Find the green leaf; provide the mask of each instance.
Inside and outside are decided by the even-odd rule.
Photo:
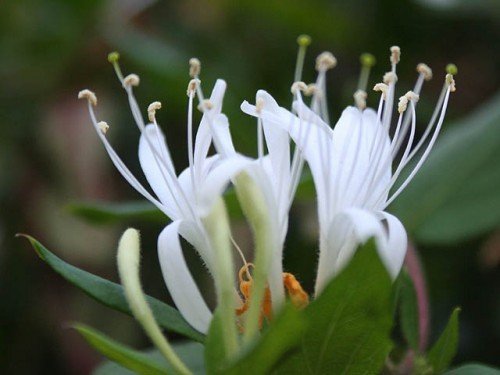
[[[107,202],[76,202],[71,204],[66,207],[69,212],[78,217],[92,224],[108,224],[128,220],[135,220],[165,223],[169,220],[161,211],[148,201],[132,201],[130,202],[121,202],[117,203]]]
[[[188,342],[172,343],[174,350],[184,363],[186,363],[191,371],[196,375],[205,374],[203,352],[205,347],[201,344],[196,342]],[[100,365],[93,371],[93,375],[133,375],[134,373],[115,362],[110,361],[106,361]],[[145,351],[140,351],[147,357],[157,361],[167,363],[159,351],[155,350],[147,350]]]
[[[500,370],[495,368],[490,367],[482,364],[477,364],[473,363],[471,364],[467,364],[451,370],[446,372],[444,375],[500,375]]]
[[[458,316],[461,308],[455,308],[450,317],[446,327],[441,335],[428,354],[428,363],[432,366],[435,373],[441,373],[448,368],[457,351],[459,335],[459,321]]]
[[[304,312],[308,325],[307,331],[303,334],[301,347],[278,368],[278,373],[293,373],[316,374],[321,373],[344,374],[375,374],[379,372],[392,346],[390,338],[392,322],[391,300],[392,292],[392,282],[385,268],[379,259],[373,240],[358,249],[351,262],[338,276],[333,279],[317,300],[311,303]]]
[[[150,375],[173,373],[165,364],[153,359],[145,354],[132,349],[120,343],[89,327],[82,324],[77,324],[73,326],[84,338],[89,344],[100,353],[109,359],[120,364],[120,365],[139,374]]]
[[[419,318],[417,297],[413,282],[406,270],[402,270],[398,279],[399,288],[399,316],[401,328],[403,335],[410,347],[415,350],[418,350],[419,342]]]
[[[256,374],[265,374],[270,373],[273,368],[283,356],[291,350],[299,345],[302,336],[305,332],[306,326],[306,321],[302,315],[303,315],[296,307],[289,305],[274,319],[268,329],[249,349],[246,354],[226,371],[225,374],[239,374],[243,373]]]
[[[207,336],[205,342],[205,357],[206,369],[208,374],[220,374],[222,370],[228,363],[228,357],[225,349],[225,345],[223,345],[223,326],[224,322],[222,320],[218,309],[216,309],[213,315]]]
[[[425,164],[403,194],[391,205],[391,209],[403,222],[407,230],[421,243],[434,243],[438,244],[457,243],[474,236],[488,232],[500,224],[500,196],[497,191],[500,184],[500,144],[500,94],[460,123],[452,125],[445,124],[447,128]]]
[[[99,302],[111,308],[125,313],[132,316],[130,309],[124,295],[122,286],[80,269],[65,262],[52,253],[31,236],[22,235],[28,239],[40,258],[48,264],[51,268],[65,279]],[[170,306],[152,297],[147,296],[147,300],[159,325],[166,329],[180,334],[199,342],[203,342],[204,336],[189,325],[177,310]]]

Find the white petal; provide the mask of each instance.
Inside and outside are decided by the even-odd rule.
[[[321,245],[316,284],[316,296],[320,293],[334,275],[338,273],[349,262],[358,246],[364,243],[369,239],[374,237],[378,249],[381,254],[385,252],[384,248],[386,241],[385,231],[378,217],[368,211],[355,208],[349,208],[336,215],[327,231],[329,232],[322,234],[325,242]]]
[[[395,279],[401,270],[405,257],[408,243],[406,230],[398,218],[386,212],[379,212],[378,215],[382,218],[386,220],[387,226],[387,244],[379,250],[381,258],[388,270],[392,278]]]
[[[215,200],[223,194],[224,190],[233,177],[253,163],[255,160],[239,155],[235,155],[235,156],[221,160],[208,174],[199,193],[198,201],[200,216],[204,216],[208,214]]]
[[[229,128],[229,122],[227,117],[223,114],[219,114],[213,118],[214,124],[214,128],[215,136],[217,141],[215,145],[217,152],[224,158],[235,156],[236,152],[233,143]]]
[[[222,108],[223,100],[226,88],[226,84],[224,80],[218,79],[212,91],[210,99],[213,106],[209,113],[203,116],[197,131],[195,142],[194,157],[194,165],[199,166],[203,165],[203,160],[206,158],[212,141],[212,137],[209,120],[208,116],[214,117],[221,112]]]
[[[340,194],[337,210],[354,205],[372,209],[374,205],[389,182],[391,177],[391,163],[386,162],[390,154],[390,139],[386,130],[378,120],[376,113],[371,109],[367,109],[362,112],[354,107],[347,107],[343,112],[333,131],[333,170],[335,175],[334,179]],[[373,180],[373,176],[378,176],[377,183],[372,186],[369,182]]]
[[[197,286],[188,268],[183,255],[178,232],[182,221],[176,221],[167,226],[161,233],[158,239],[158,254],[163,276],[171,296],[180,312],[189,324],[202,333],[207,333],[212,315],[199,291]]]
[[[169,187],[174,191],[174,182],[172,176],[172,169],[168,170],[169,164],[172,165],[163,134],[157,134],[157,127],[152,124],[146,126],[140,138],[139,147],[139,158],[142,169],[151,187],[160,200],[170,211],[174,212],[173,220],[177,219],[180,214],[176,201]],[[177,196],[177,202],[182,203],[182,199]],[[151,144],[156,153],[150,148]]]

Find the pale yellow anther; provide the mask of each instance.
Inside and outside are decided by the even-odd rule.
[[[431,68],[427,65],[423,63],[419,63],[416,68],[417,72],[423,75],[425,80],[428,81],[432,79],[432,72]]]
[[[367,95],[366,91],[362,90],[358,90],[354,93],[353,97],[356,105],[360,110],[362,110],[366,108],[366,103]]]
[[[294,82],[291,87],[291,92],[292,94],[296,94],[299,91],[305,92],[306,91],[308,87],[304,82],[300,81],[296,82]]]
[[[385,84],[396,83],[398,79],[397,75],[393,72],[386,72],[383,77],[383,81]]]
[[[197,88],[200,83],[200,80],[198,79],[191,79],[189,83],[187,89],[187,95],[189,96],[193,95],[196,91]]]
[[[105,134],[106,134],[109,129],[109,125],[104,121],[101,121],[97,123],[97,125],[102,133]]]
[[[317,95],[318,97],[320,94],[320,89],[313,83],[309,84],[308,83],[306,90],[304,91],[304,95],[307,96]]]
[[[332,53],[328,52],[323,52],[317,57],[316,62],[316,70],[319,71],[325,71],[334,68],[337,64],[337,60]]]
[[[259,97],[259,98],[256,99],[256,111],[259,115],[261,113],[264,107],[265,103],[264,99]]]
[[[399,63],[401,54],[401,51],[399,46],[392,46],[390,49],[391,54],[390,59],[390,60],[392,64],[396,64]]]
[[[388,85],[384,83],[377,83],[373,88],[374,91],[381,92],[382,94],[382,96],[385,100],[388,90]]]
[[[205,110],[210,110],[214,107],[213,102],[209,99],[204,99],[196,108],[202,112]]]
[[[147,110],[148,114],[149,121],[154,123],[156,121],[155,116],[157,110],[161,109],[162,106],[161,103],[162,102],[156,101],[149,105]]]
[[[408,91],[404,96],[410,101],[413,101],[414,103],[418,102],[419,98],[419,95],[412,91]]]
[[[446,76],[446,83],[450,86],[450,90],[451,92],[455,92],[456,90],[455,81],[453,77],[453,75],[448,73]]]
[[[409,103],[409,99],[405,96],[401,96],[399,99],[398,106],[398,111],[400,114],[406,111],[408,103]]]
[[[87,89],[83,89],[85,90],[81,90],[78,94],[78,99],[85,99],[89,101],[93,106],[96,106],[97,104],[97,98],[94,92],[91,91]]]
[[[201,69],[201,63],[199,59],[194,57],[189,60],[189,64],[190,68],[189,71],[189,75],[193,78],[197,77],[200,73]]]
[[[124,78],[124,82],[123,80],[125,86],[138,86],[140,82],[140,79],[138,75],[136,74],[129,74]]]

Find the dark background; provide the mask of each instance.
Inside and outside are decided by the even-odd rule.
[[[148,293],[169,301],[156,258],[155,239],[166,220],[139,220],[102,225],[74,216],[67,207],[73,202],[135,200],[139,198],[114,169],[92,129],[84,105],[75,98],[80,89],[90,87],[99,97],[98,115],[111,125],[109,137],[131,169],[141,177],[136,154],[138,139],[125,96],[105,56],[112,50],[120,51],[123,70],[141,75],[141,85],[136,92],[143,109],[153,100],[162,100],[165,109],[158,113],[158,121],[165,127],[178,170],[186,166],[187,61],[192,55],[201,58],[203,83],[207,93],[217,76],[228,82],[224,111],[228,114],[238,150],[255,156],[255,122],[238,111],[240,102],[253,99],[257,89],[265,88],[284,104],[289,103],[296,52],[296,36],[306,32],[314,39],[306,61],[304,80],[314,80],[313,58],[323,50],[331,50],[340,61],[328,81],[331,117],[336,119],[343,107],[351,103],[359,72],[358,55],[371,51],[378,59],[370,84],[377,82],[388,67],[388,48],[397,43],[402,50],[399,78],[401,95],[413,85],[415,64],[423,61],[434,68],[435,79],[425,86],[419,106],[419,132],[425,127],[441,88],[446,63],[458,64],[457,91],[452,97],[443,137],[461,129],[471,132],[471,143],[465,135],[443,169],[431,157],[428,178],[418,177],[394,208],[412,236],[425,266],[431,302],[432,341],[438,335],[454,305],[462,306],[460,347],[455,363],[475,360],[500,366],[500,152],[477,156],[487,148],[500,151],[500,102],[500,2],[493,0],[401,0],[361,1],[292,0],[192,1],[0,0],[0,371],[5,374],[87,374],[101,359],[66,324],[81,320],[139,349],[150,345],[131,318],[101,306],[61,279],[39,260],[25,240],[13,238],[17,232],[30,233],[68,262],[116,281],[115,250],[119,235],[129,224],[142,230],[144,283]],[[314,200],[303,199],[292,209],[285,261],[286,268],[299,275],[309,292],[312,288],[316,258],[316,232]],[[248,231],[243,223],[234,222],[237,240],[248,250]],[[435,203],[436,186],[444,187],[446,204]],[[195,263],[194,270],[203,281],[203,270]],[[377,96],[370,96],[369,105],[375,105]],[[432,209],[418,211],[425,204]]]

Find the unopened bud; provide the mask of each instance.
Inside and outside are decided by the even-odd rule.
[[[453,75],[457,75],[458,73],[458,69],[456,65],[451,63],[446,66],[446,72],[449,74]]]
[[[119,53],[115,51],[109,53],[107,59],[108,57],[108,61],[113,64],[117,63],[120,57]]]

